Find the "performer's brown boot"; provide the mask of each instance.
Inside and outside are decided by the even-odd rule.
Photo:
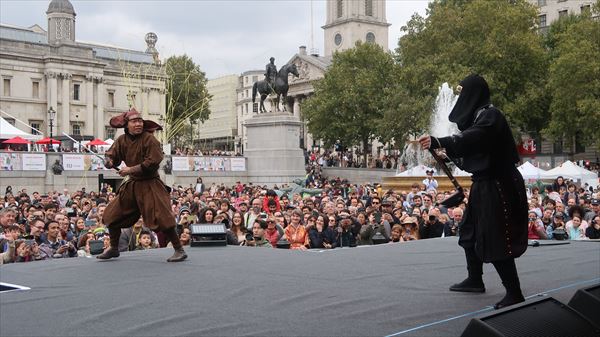
[[[459,292],[466,292],[485,293],[485,287],[482,279],[483,267],[483,263],[476,255],[473,249],[465,249],[465,253],[467,262],[468,278],[459,283],[450,286],[449,290]]]
[[[171,242],[174,248],[175,252],[171,257],[166,260],[169,262],[179,262],[183,261],[187,259],[187,255],[184,250],[182,246],[178,236],[174,228],[170,228],[170,229],[163,231],[167,239],[167,241]]]
[[[180,249],[176,249],[174,253],[171,257],[166,260],[169,262],[179,262],[183,261],[187,258],[187,254],[185,252],[183,248],[178,248]]]
[[[98,259],[105,260],[113,258],[116,258],[120,256],[120,253],[118,249],[119,242],[121,231],[119,228],[118,228],[111,230],[109,228],[110,242],[110,247],[108,248],[102,253],[95,257]]]

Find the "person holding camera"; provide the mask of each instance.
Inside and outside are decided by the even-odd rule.
[[[535,211],[531,210],[528,214],[528,239],[533,240],[537,240],[542,239],[544,240],[548,238],[544,227],[540,220],[539,220]]]
[[[564,213],[557,211],[554,215],[554,220],[552,225],[547,227],[546,231],[548,239],[563,240],[568,240],[568,234],[566,230],[564,219]]]
[[[42,255],[46,254],[48,257],[55,258],[62,258],[73,257],[77,256],[77,251],[73,243],[63,240],[60,236],[60,230],[58,222],[54,220],[51,220],[46,223],[45,228],[46,236],[40,248]]]
[[[382,219],[382,214],[378,211],[372,211],[368,216],[368,223],[361,226],[359,237],[359,245],[370,245],[384,243],[389,242],[390,234],[391,230],[390,226],[388,222]]]
[[[252,234],[248,233],[246,237],[246,245],[252,247],[259,247],[274,248],[270,241],[265,238],[265,231],[268,226],[267,222],[261,218],[255,220],[252,229]]]
[[[441,237],[444,231],[444,224],[439,221],[439,210],[436,208],[434,208],[429,211],[428,215],[424,219],[423,225],[420,228],[420,239],[427,239],[432,238]]]

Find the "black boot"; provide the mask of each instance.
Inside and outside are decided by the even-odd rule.
[[[485,292],[485,287],[482,278],[482,273],[483,263],[477,256],[473,249],[465,249],[465,254],[467,262],[468,278],[459,283],[450,286],[449,290],[459,292],[470,292],[481,293]]]
[[[494,309],[499,309],[526,301],[522,293],[514,259],[514,258],[504,260],[493,262],[494,266],[498,273],[506,290],[506,294],[503,299],[494,305]]]
[[[167,239],[167,241],[171,242],[175,251],[171,257],[167,259],[167,262],[179,262],[183,261],[187,259],[187,255],[184,250],[182,246],[178,236],[174,228],[170,228],[170,229],[163,231]]]
[[[105,260],[119,257],[120,253],[118,248],[121,231],[120,227],[113,229],[109,229],[110,243],[110,247],[108,248],[102,253],[95,257],[98,259]]]

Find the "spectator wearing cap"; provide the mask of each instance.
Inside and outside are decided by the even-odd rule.
[[[432,169],[426,171],[426,177],[422,182],[422,183],[425,187],[425,191],[427,192],[432,191],[436,191],[438,187],[438,183],[436,179],[433,176],[434,171]]]
[[[543,225],[539,219],[536,212],[531,209],[528,213],[528,239],[532,240],[547,239],[548,237]]]
[[[554,236],[554,231],[560,229],[564,231],[565,231],[564,213],[558,211],[554,213],[554,218],[553,225],[546,228],[547,235],[548,239],[556,239]]]
[[[420,240],[419,227],[418,220],[414,217],[407,217],[403,220],[402,224],[403,230],[403,240],[406,241]]]
[[[290,244],[290,249],[302,250],[306,250],[309,245],[309,237],[308,232],[302,224],[302,212],[297,209],[293,211],[291,217],[291,221],[289,225],[285,228],[284,233],[286,239]]]

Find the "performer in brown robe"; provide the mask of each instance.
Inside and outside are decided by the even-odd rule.
[[[506,296],[493,307],[497,309],[524,301],[514,259],[522,255],[527,248],[528,208],[523,178],[515,166],[519,158],[510,128],[502,112],[490,104],[490,91],[487,83],[480,75],[470,75],[460,83],[462,89],[456,104],[449,116],[449,120],[456,123],[461,132],[455,135],[438,138],[426,135],[419,138],[423,148],[445,148],[447,155],[462,169],[471,173],[473,182],[464,219],[459,226],[459,245],[465,250],[468,274],[467,279],[450,287],[450,291],[469,292],[485,292],[482,276],[482,264],[491,262],[497,271],[506,289]]]
[[[160,179],[158,172],[159,166],[163,158],[162,150],[158,141],[151,133],[162,128],[151,120],[143,120],[141,114],[134,109],[117,116],[110,119],[110,125],[115,128],[125,128],[125,134],[119,136],[112,146],[106,153],[107,160],[105,164],[106,168],[116,168],[123,162],[127,165],[119,170],[119,174],[126,178],[119,188],[115,199],[110,202],[104,212],[103,220],[109,231],[111,246],[96,258],[100,259],[107,259],[119,257],[118,244],[122,228],[132,227],[142,215],[146,227],[156,231],[162,231],[175,248],[175,254],[166,261],[173,262],[184,261],[188,257],[182,247],[175,229],[176,223],[170,207],[170,199],[165,185]]]

